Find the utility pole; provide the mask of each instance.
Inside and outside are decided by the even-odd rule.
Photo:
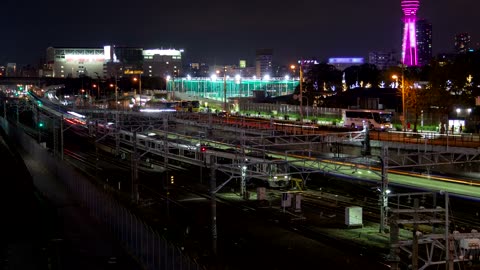
[[[140,100],[140,104],[141,106],[141,102],[142,86],[142,73],[140,73],[139,76],[139,90]]]
[[[411,269],[418,270],[418,262],[419,256],[418,241],[419,239],[417,231],[418,229],[419,215],[418,217],[419,202],[418,198],[414,198],[414,211],[413,215],[414,221],[413,228],[412,255],[412,265]]]
[[[63,126],[63,122],[64,118],[63,113],[60,119],[60,156],[61,160],[64,160],[64,136],[63,131],[64,133]]]
[[[300,119],[303,123],[303,69],[302,67],[303,63],[303,59],[302,59],[299,66],[299,76],[300,74],[299,81],[300,79],[299,87],[300,91],[299,95],[300,103]]]
[[[224,101],[223,108],[224,106],[224,111],[228,113],[227,100],[227,91],[226,76],[226,72],[227,70],[225,65],[224,70],[224,89],[223,89],[224,95],[223,99]]]
[[[115,108],[117,112],[118,110],[118,93],[117,78],[117,74],[115,71],[115,85],[114,83],[115,91]],[[118,112],[117,113],[118,115]]]
[[[210,156],[211,174],[210,188],[211,202],[211,217],[212,229],[211,227],[212,233],[212,251],[214,256],[216,256],[217,252],[217,239],[216,210],[216,165],[213,154]]]
[[[137,133],[135,130],[133,133],[133,151],[131,155],[132,167],[132,177],[131,198],[133,202],[137,203],[138,201],[138,167],[137,146]]]
[[[388,204],[388,196],[389,192],[388,187],[388,163],[386,160],[388,156],[388,148],[384,147],[382,152],[382,156],[380,157],[381,165],[381,181],[380,200],[380,226],[379,231],[380,233],[384,233],[386,224]]]
[[[446,259],[445,257],[446,265],[446,269],[449,270],[453,270],[454,268],[454,257],[453,259],[454,254],[453,249],[454,251],[453,241],[451,241],[450,236],[449,229],[450,231],[449,224],[449,196],[448,192],[445,192],[445,251]]]
[[[38,142],[40,145],[41,141],[41,135],[40,118],[40,110],[38,106],[36,106],[36,122],[38,133]],[[6,119],[6,107],[5,109],[4,115],[5,121]],[[6,106],[6,104],[4,105]]]
[[[167,178],[167,184],[168,182],[168,167],[169,161],[168,157],[169,153],[168,142],[168,115],[165,115],[163,119],[163,127],[165,136],[164,141],[164,160],[165,174]]]

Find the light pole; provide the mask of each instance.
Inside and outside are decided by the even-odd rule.
[[[97,88],[97,95],[99,100],[100,98],[100,84],[93,84],[93,86],[92,84],[93,88]]]
[[[167,93],[169,89],[168,88],[169,81],[171,80],[171,76],[169,75],[167,75],[166,78],[166,87]]]
[[[299,66],[300,80],[299,84],[300,92],[300,111],[301,121],[303,121],[303,72],[302,65],[303,59]]]
[[[405,95],[404,80],[404,76],[403,65],[402,67],[401,84],[402,102],[402,129],[405,133],[406,129],[406,124],[405,126],[406,120],[406,114],[405,99]],[[393,79],[396,81],[396,85],[398,89],[398,77],[397,75],[393,75],[392,78]]]
[[[139,78],[135,77],[132,79],[136,82],[138,81],[139,85],[139,89],[138,87],[139,91],[138,94],[141,95],[142,85],[141,86],[142,78],[141,80],[141,75],[140,73],[138,77]]]
[[[224,111],[228,113],[227,100],[227,94],[226,77],[226,72],[227,70],[225,65],[224,70],[224,75],[223,73],[224,77],[223,88],[224,88],[223,90],[224,94],[223,101],[223,107]]]
[[[302,97],[306,98],[307,102],[306,105],[307,103],[306,108],[306,115],[308,120],[309,116],[309,101],[308,96],[304,96]]]
[[[470,120],[470,115],[472,111],[472,110],[473,109],[469,108],[466,110],[467,114],[465,116],[464,127],[466,127],[467,123],[467,119],[466,121],[467,115]]]
[[[300,77],[299,78],[299,86],[300,90],[299,97],[300,104],[299,108],[300,116],[300,120],[303,121],[303,71],[302,66],[303,60],[301,60],[299,66],[299,73]],[[291,65],[290,68],[291,68],[294,73],[295,71],[295,65]]]

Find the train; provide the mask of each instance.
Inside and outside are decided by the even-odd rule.
[[[140,111],[149,112],[175,111],[180,112],[200,112],[200,103],[198,100],[186,101],[188,100],[177,101],[155,100],[151,100],[146,102],[144,108],[138,108]]]

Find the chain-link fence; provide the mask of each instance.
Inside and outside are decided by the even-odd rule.
[[[27,152],[33,159],[41,161],[44,168],[57,177],[57,181],[61,181],[72,194],[76,200],[89,210],[91,216],[106,226],[108,230],[141,265],[146,269],[172,269],[189,270],[204,269],[200,265],[182,253],[180,249],[170,243],[148,225],[122,205],[118,201],[91,182],[83,175],[68,164],[59,160],[46,149],[41,146],[33,139],[14,126],[10,125],[0,117],[2,126],[9,136]]]

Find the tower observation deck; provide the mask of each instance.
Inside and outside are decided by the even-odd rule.
[[[416,34],[416,23],[417,19],[416,14],[420,5],[420,0],[401,0],[401,6],[404,13],[403,21],[404,23],[403,41],[402,48],[402,63],[407,66],[414,66],[418,65],[417,45]]]

